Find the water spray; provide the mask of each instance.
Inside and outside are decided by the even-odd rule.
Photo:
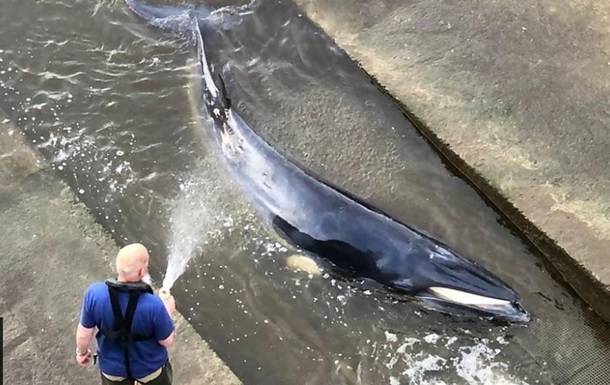
[[[204,244],[206,244],[212,230],[218,225],[219,217],[215,210],[218,210],[218,204],[213,200],[216,195],[214,191],[215,185],[204,184],[205,179],[196,174],[180,185],[182,195],[172,204],[170,221],[171,227],[171,233],[169,241],[169,251],[167,257],[167,269],[158,295],[163,299],[168,298],[175,281],[183,274],[192,258],[198,254]]]

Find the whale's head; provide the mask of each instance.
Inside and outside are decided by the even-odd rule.
[[[523,323],[529,322],[531,316],[522,306],[520,297],[515,291],[499,278],[489,271],[475,262],[461,256],[452,250],[440,244],[435,244],[430,247],[421,248],[415,251],[416,256],[410,258],[415,262],[408,278],[396,281],[394,286],[398,289],[402,287],[437,310],[446,310],[452,312],[469,313],[485,317],[512,322]]]

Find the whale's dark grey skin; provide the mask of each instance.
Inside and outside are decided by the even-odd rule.
[[[132,0],[125,0],[132,11],[156,26],[181,33],[196,42],[201,80],[200,108],[213,122],[212,133],[222,151],[224,163],[256,205],[263,218],[269,221],[274,228],[297,247],[329,260],[343,271],[355,276],[373,280],[392,289],[432,304],[435,308],[447,311],[458,309],[470,311],[477,315],[515,322],[528,322],[531,316],[522,308],[518,294],[489,271],[427,235],[400,222],[297,166],[271,147],[248,126],[232,106],[221,77],[213,78],[207,61],[201,27],[223,22],[223,12],[230,16],[231,12],[215,11],[203,6],[152,6]]]

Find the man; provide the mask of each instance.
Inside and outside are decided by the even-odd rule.
[[[155,385],[172,385],[172,370],[167,349],[174,341],[174,325],[172,316],[175,311],[175,302],[173,297],[163,299],[153,294],[151,287],[143,281],[149,277],[148,273],[149,253],[142,244],[130,244],[120,250],[116,258],[117,278],[91,284],[84,295],[80,320],[76,334],[76,360],[83,367],[91,365],[92,355],[89,347],[96,327],[99,331],[96,337],[98,346],[99,366],[103,385],[133,385],[135,381],[142,384]]]

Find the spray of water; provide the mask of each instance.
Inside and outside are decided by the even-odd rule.
[[[202,182],[202,178],[193,177],[180,185],[181,194],[178,200],[172,205],[170,222],[171,226],[171,233],[169,243],[169,252],[167,262],[167,270],[162,284],[163,289],[169,290],[186,269],[190,260],[196,255],[203,252],[203,248],[210,238],[214,230],[222,223],[224,216],[218,204],[216,187]]]

